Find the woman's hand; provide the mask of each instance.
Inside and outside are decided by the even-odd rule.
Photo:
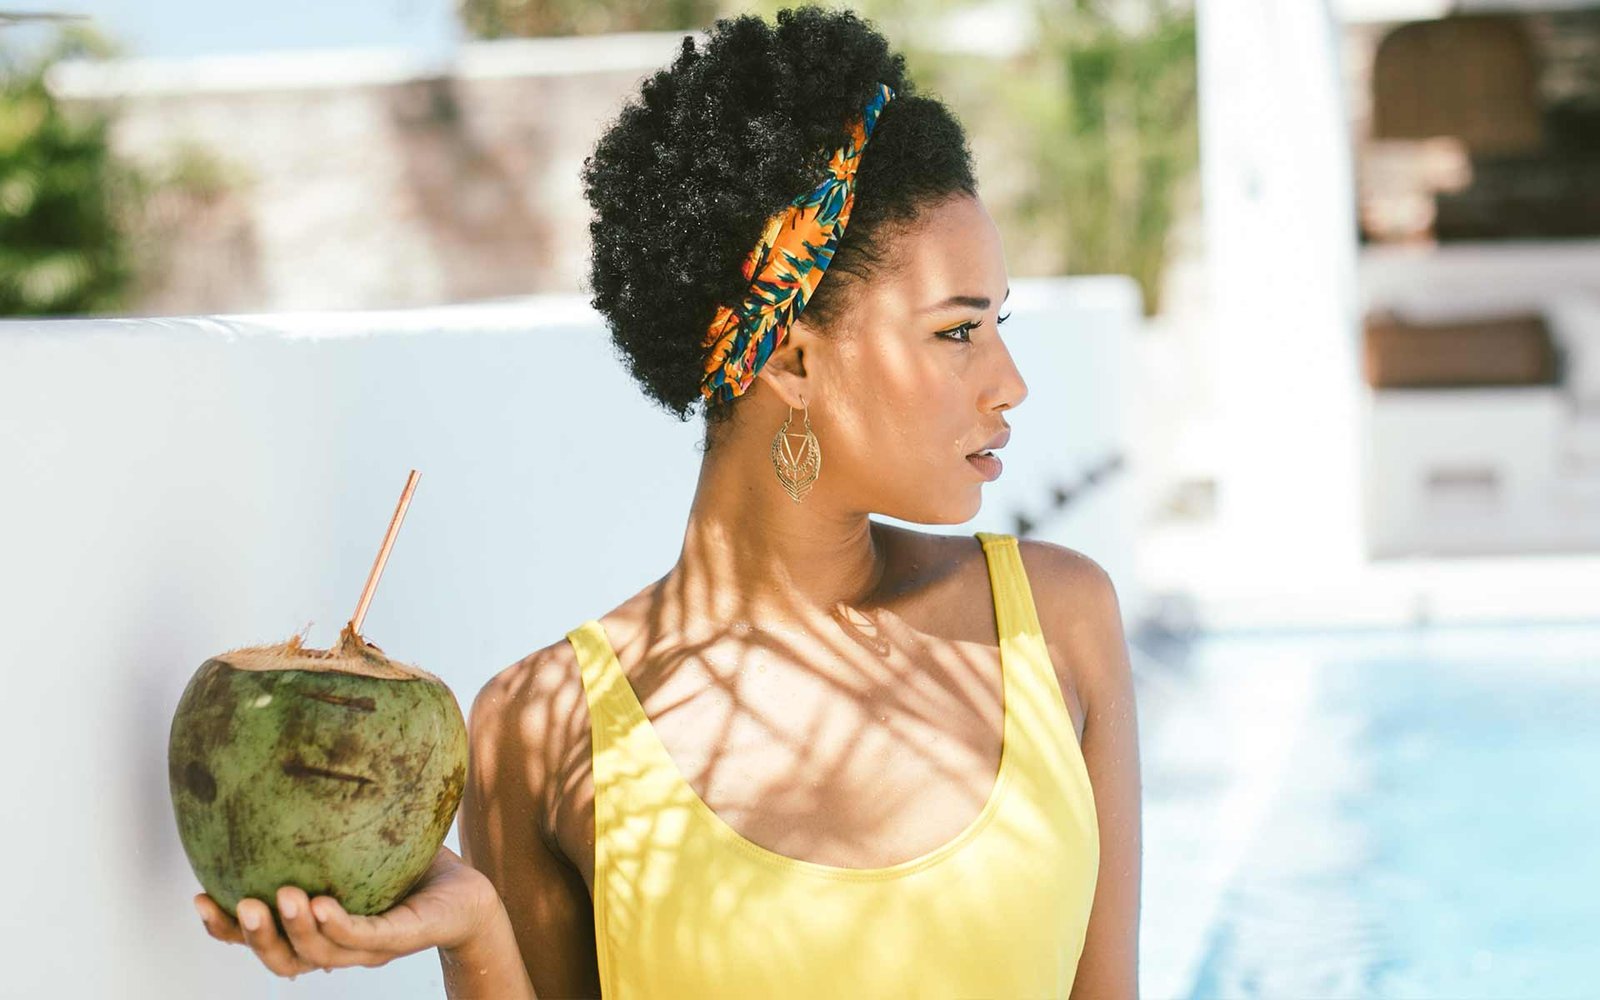
[[[268,970],[291,979],[306,971],[357,966],[373,968],[427,948],[457,949],[473,938],[487,922],[499,897],[490,880],[442,844],[430,867],[410,894],[384,913],[368,916],[348,914],[333,896],[311,898],[293,885],[279,888],[276,901],[288,938],[278,934],[270,907],[260,899],[248,898],[239,901],[237,922],[204,891],[193,899],[209,934],[222,942],[248,944]]]

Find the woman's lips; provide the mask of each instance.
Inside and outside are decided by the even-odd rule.
[[[968,462],[976,468],[986,481],[993,481],[999,477],[1003,468],[1003,464],[997,456],[990,452],[981,452],[966,456]]]

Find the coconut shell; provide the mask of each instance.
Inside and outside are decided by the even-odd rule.
[[[233,650],[207,659],[191,678],[174,713],[169,740],[169,783],[180,838],[192,868],[205,891],[232,915],[242,898],[259,898],[276,912],[276,890],[294,884],[311,896],[332,895],[352,914],[379,914],[403,899],[430,866],[452,822],[464,788],[468,757],[466,725],[456,697],[440,679],[415,667],[393,661],[347,626],[334,650],[302,648],[298,636],[282,644]]]

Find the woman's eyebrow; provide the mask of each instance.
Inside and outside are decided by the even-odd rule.
[[[922,309],[922,313],[933,312],[957,306],[962,306],[980,309],[987,309],[992,301],[986,296],[952,295],[946,299]],[[1010,291],[1008,286],[1003,302],[1009,297]]]

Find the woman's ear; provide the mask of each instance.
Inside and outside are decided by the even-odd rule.
[[[765,380],[769,390],[787,405],[801,409],[814,398],[816,345],[818,341],[814,331],[797,319],[786,332],[782,341],[772,352],[756,377]]]

